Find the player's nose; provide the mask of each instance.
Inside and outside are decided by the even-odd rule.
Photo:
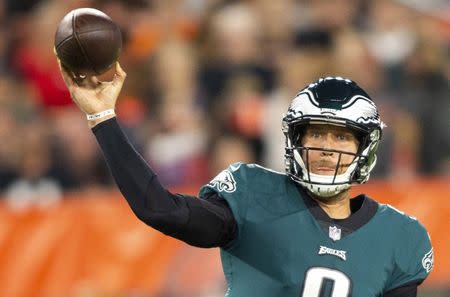
[[[332,134],[330,133],[326,133],[323,138],[322,136],[321,147],[322,149],[329,150],[335,149],[335,140]],[[324,153],[332,155],[334,153],[332,152],[322,152]]]

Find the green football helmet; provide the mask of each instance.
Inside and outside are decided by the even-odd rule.
[[[377,108],[367,93],[353,81],[339,77],[325,77],[309,85],[298,93],[293,100],[282,122],[283,131],[286,141],[285,152],[286,174],[315,195],[322,197],[332,197],[349,188],[352,183],[365,183],[369,178],[370,174],[376,163],[376,152],[381,137],[384,124],[380,119]],[[358,137],[359,147],[351,163],[344,173],[338,174],[338,168],[342,154],[348,154],[348,152],[307,147],[300,145],[306,126],[316,124],[324,124],[345,127],[353,130]],[[334,175],[322,175],[311,172],[307,161],[308,153],[313,150],[321,150],[339,154],[339,160]]]

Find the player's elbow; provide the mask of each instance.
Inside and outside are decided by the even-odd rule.
[[[182,210],[173,211],[169,212],[157,212],[143,211],[139,210],[135,211],[133,210],[137,218],[149,226],[169,236],[175,237],[179,233],[182,231],[185,225],[188,218],[188,213],[184,214]]]

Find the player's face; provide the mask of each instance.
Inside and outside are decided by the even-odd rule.
[[[319,150],[312,150],[304,151],[302,157],[306,165],[307,161],[309,169],[312,173],[323,175],[335,175],[338,162],[337,174],[341,174],[345,172],[355,158],[354,154],[358,151],[359,142],[354,132],[348,128],[329,125],[308,125],[301,142],[303,147],[314,148]],[[326,151],[323,150],[333,150],[350,153],[350,154]]]

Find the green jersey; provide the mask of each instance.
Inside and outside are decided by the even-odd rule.
[[[200,192],[201,197],[211,192],[216,192],[227,201],[238,224],[238,236],[230,243],[221,249],[221,259],[224,272],[228,285],[227,297],[369,297],[382,296],[385,292],[410,283],[419,283],[425,279],[433,267],[433,252],[427,232],[417,220],[404,214],[388,205],[380,204],[365,196],[359,196],[353,200],[361,206],[349,218],[341,220],[332,219],[294,182],[284,174],[278,173],[259,166],[235,163],[202,188]]]

